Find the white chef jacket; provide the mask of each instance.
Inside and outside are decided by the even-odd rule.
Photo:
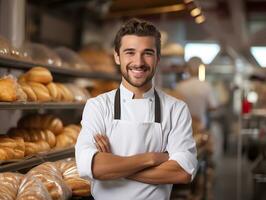
[[[162,152],[167,151],[169,154],[169,160],[175,160],[183,169],[194,177],[196,172],[197,165],[196,152],[196,145],[192,136],[191,117],[188,109],[185,103],[170,96],[156,89],[160,99],[161,109],[162,146]],[[92,183],[100,180],[95,180],[92,174],[92,163],[93,157],[98,150],[95,146],[93,136],[99,133],[105,134],[108,136],[112,126],[111,126],[114,119],[114,98],[116,90],[114,90],[88,100],[84,109],[81,123],[82,127],[75,148],[76,159],[78,171],[81,177],[90,179]],[[154,122],[154,99],[154,88],[152,88],[143,95],[143,98],[149,99],[149,106],[145,106],[140,110],[134,110],[129,105],[131,101],[138,101],[138,99],[133,99],[133,93],[126,89],[121,83],[120,87],[121,103],[121,119],[136,122]],[[168,184],[167,189],[170,193],[172,185]],[[121,193],[131,191],[118,191]]]

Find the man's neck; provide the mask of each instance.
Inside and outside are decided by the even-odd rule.
[[[144,93],[145,93],[151,89],[152,88],[152,84],[148,84],[144,86],[140,87],[136,87],[129,84],[130,83],[124,82],[122,81],[123,86],[134,94],[133,98],[135,99],[139,99],[143,98]]]

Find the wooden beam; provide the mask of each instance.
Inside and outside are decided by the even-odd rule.
[[[149,8],[146,8],[134,10],[118,11],[109,13],[107,16],[107,18],[112,18],[124,16],[138,16],[145,15],[158,14],[174,12],[177,12],[185,10],[186,8],[184,4],[175,4],[177,5],[165,6]]]

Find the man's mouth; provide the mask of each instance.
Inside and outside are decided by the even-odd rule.
[[[148,68],[146,67],[129,67],[129,71],[131,71],[133,76],[137,78],[140,78],[144,76],[148,70]]]

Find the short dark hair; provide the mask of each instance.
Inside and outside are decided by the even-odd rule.
[[[159,31],[152,23],[142,20],[134,18],[129,20],[118,30],[118,31],[115,37],[114,42],[114,47],[117,54],[119,54],[119,50],[121,46],[121,40],[123,36],[127,35],[146,36],[151,36],[155,38],[156,45],[157,55],[160,56],[161,48],[161,35]]]

